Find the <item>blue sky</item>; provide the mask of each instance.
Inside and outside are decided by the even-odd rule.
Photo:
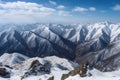
[[[0,0],[0,23],[91,23],[107,21],[114,22],[120,22],[120,0]]]

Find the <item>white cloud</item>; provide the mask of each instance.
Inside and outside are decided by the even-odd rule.
[[[70,12],[62,10],[59,10],[58,13],[59,16],[72,16],[70,13]]]
[[[71,17],[72,17],[71,13],[62,9],[66,7],[64,7],[61,5],[59,5],[59,9],[58,10],[54,8],[46,7],[44,5],[30,2],[18,1],[16,2],[12,2],[0,3],[0,23],[21,23],[19,24],[24,23],[34,23],[39,22],[43,23],[47,22],[45,23],[56,22],[64,22],[72,20],[70,19],[66,19]],[[65,19],[65,17],[66,17],[68,18]]]
[[[36,21],[34,19],[38,18],[40,19],[42,18],[43,20],[43,17],[46,17],[51,15],[55,13],[56,10],[52,8],[46,7],[40,4],[28,2],[24,2],[19,1],[15,2],[12,2],[0,3],[0,18],[1,16],[0,21],[12,22],[10,21],[17,22],[27,22],[25,21],[29,22],[30,20],[30,22],[34,21],[32,22]],[[23,17],[23,21],[22,19]]]
[[[96,8],[94,7],[89,7],[89,10],[92,11],[96,11]]]
[[[4,9],[2,10],[9,10],[11,12],[15,10],[16,11],[21,11],[22,10],[27,12],[27,11],[40,12],[51,12],[56,10],[52,8],[45,7],[42,5],[36,3],[24,2],[18,1],[16,2],[9,2],[2,4],[4,3],[0,3],[0,7]],[[30,13],[28,13],[28,14],[29,14]]]
[[[94,7],[85,8],[83,7],[76,7],[72,10],[75,11],[81,12],[90,11],[96,11],[96,8]]]
[[[2,2],[0,5],[1,8],[6,9],[28,9],[32,8],[33,10],[33,8],[42,7],[42,5],[39,5],[35,3],[31,3],[27,2],[29,3],[23,2],[17,1],[19,2],[8,2],[4,4]]]
[[[60,5],[56,7],[59,9],[64,9],[65,7],[66,6]]]
[[[86,8],[80,7],[76,7],[72,10],[75,11],[81,12],[88,11],[88,9]]]
[[[112,9],[116,11],[120,11],[120,5],[118,4],[116,5],[112,8]]]
[[[53,5],[57,5],[57,3],[53,1],[49,0],[49,3]]]
[[[4,10],[0,10],[0,15],[6,14],[5,13],[5,11]]]

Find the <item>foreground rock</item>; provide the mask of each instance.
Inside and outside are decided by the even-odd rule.
[[[10,77],[10,73],[5,69],[7,68],[0,68],[0,77],[9,78]]]
[[[81,64],[80,65],[80,66],[71,71],[67,74],[63,74],[61,78],[61,80],[65,80],[66,79],[70,76],[74,76],[78,74],[81,76],[79,77],[83,77],[87,76],[87,71],[88,63],[86,62]]]
[[[51,64],[48,62],[47,62],[43,64],[41,64],[38,60],[34,60],[31,64],[28,70],[27,69],[27,73],[26,71],[25,73],[22,77],[22,79],[31,75],[40,75],[49,74],[50,72]]]

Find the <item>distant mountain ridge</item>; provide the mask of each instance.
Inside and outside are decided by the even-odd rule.
[[[17,52],[25,55],[29,57],[33,57],[38,56],[42,57],[49,56],[53,56],[53,55],[69,59],[70,60],[74,60],[81,64],[82,61],[86,61],[86,60],[90,62],[90,64],[94,65],[95,67],[100,69],[104,67],[104,70],[114,70],[113,67],[115,68],[115,69],[120,67],[119,63],[119,59],[120,49],[119,51],[120,45],[120,25],[118,22],[117,24],[108,22],[101,22],[99,23],[83,25],[77,24],[70,25],[54,24],[36,24],[16,25],[12,24],[4,25],[0,25],[0,53],[1,55],[7,52],[10,53]],[[109,61],[115,62],[113,63],[115,64],[110,63]],[[106,65],[101,65],[101,64],[105,64]]]

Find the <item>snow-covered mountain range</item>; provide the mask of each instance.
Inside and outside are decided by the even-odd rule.
[[[100,22],[101,23],[89,24],[84,25],[78,24],[65,25],[59,24],[32,24],[20,25],[12,24],[0,25],[0,53],[1,55],[5,53],[13,53],[15,52],[23,54],[26,56],[30,57],[34,57],[38,56],[40,57],[53,56],[57,56],[63,58],[64,58],[81,63],[88,60],[89,64],[102,71],[110,71],[115,70],[120,68],[119,62],[120,56],[120,49],[119,51],[120,45],[120,23]]]
[[[4,53],[0,58],[0,80],[34,80],[32,79],[37,80],[102,80],[119,80],[120,78],[120,70],[111,72],[102,72],[94,68],[91,68],[91,69],[87,66],[85,67],[86,64],[80,64],[80,66],[76,63],[63,58],[55,57],[57,56],[46,57],[42,58],[38,57],[29,58],[25,56],[18,53]],[[79,76],[83,74],[86,75],[83,77]],[[6,57],[7,59],[5,62]],[[67,74],[69,75],[66,75]]]
[[[29,79],[27,80],[32,80],[34,78],[36,80],[46,80],[50,77],[54,76],[54,79],[56,80],[60,80],[63,73],[64,74],[68,72],[78,66],[78,64],[76,63],[63,58],[61,58],[54,56],[42,58],[37,57],[29,58],[25,56],[18,53],[14,53],[10,54],[11,53],[7,53],[3,54],[0,58],[1,65],[0,66],[0,80],[25,80]],[[4,60],[7,59],[6,61]],[[1,78],[2,77],[4,78]]]

